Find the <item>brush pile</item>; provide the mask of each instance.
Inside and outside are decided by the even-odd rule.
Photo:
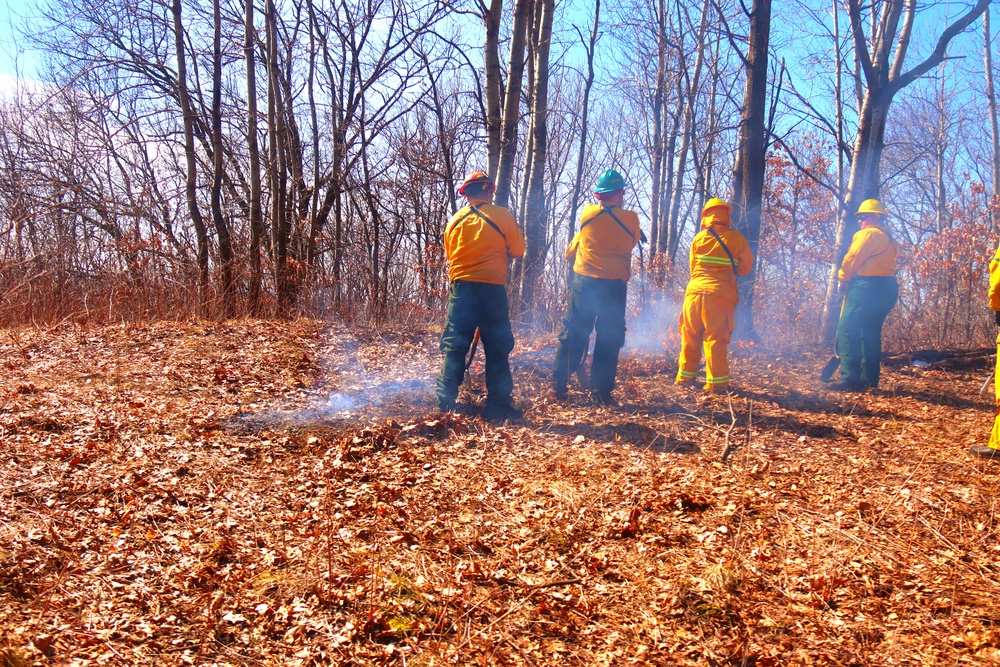
[[[888,367],[879,394],[833,394],[815,380],[826,351],[785,357],[754,348],[736,352],[732,371],[740,391],[732,397],[708,397],[673,385],[675,353],[624,356],[616,408],[593,407],[576,391],[566,405],[545,400],[549,340],[520,342],[513,359],[524,423],[484,423],[475,405],[458,414],[436,414],[431,384],[441,361],[433,334],[366,335],[304,322],[166,323],[141,326],[9,331],[0,346],[0,665],[757,665],[1000,665],[1000,528],[996,514],[1000,464],[969,458],[968,445],[984,443],[993,418],[992,396],[978,397],[985,369]],[[459,401],[481,403],[481,376]]]

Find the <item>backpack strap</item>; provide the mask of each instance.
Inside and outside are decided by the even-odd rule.
[[[635,236],[631,230],[616,216],[611,208],[602,205],[602,213],[608,213],[614,220],[632,239],[635,243]],[[599,216],[595,216],[580,225],[581,230],[596,219]]]
[[[728,257],[734,271],[738,275],[735,261],[731,252],[723,241],[719,234],[710,226],[706,229],[717,241],[720,245]]]
[[[506,241],[506,236],[497,224],[493,222],[490,218],[486,216],[478,206],[474,204],[470,204],[470,208],[481,218],[495,230]]]
[[[506,236],[497,224],[495,223],[480,210],[477,205],[470,204],[469,208],[484,221],[506,240]],[[462,218],[454,223],[446,229],[445,234],[449,233],[457,225],[461,224],[471,216],[473,212],[471,212]]]

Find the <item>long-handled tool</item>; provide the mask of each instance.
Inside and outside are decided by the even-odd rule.
[[[464,379],[467,386],[471,387],[471,373],[470,371],[481,337],[480,329],[478,327],[475,332],[469,355],[466,361]]]
[[[644,261],[643,244],[647,242],[647,238],[640,228],[639,254],[640,258],[640,309],[645,308],[646,296],[645,274]]]
[[[590,371],[587,364],[587,360],[590,344],[589,336],[585,347],[581,361],[575,371],[575,374],[582,391],[590,391]]]
[[[992,380],[993,382],[995,375],[995,371],[992,370],[981,387],[979,394],[981,396],[989,385]]]
[[[838,325],[838,332],[835,336],[834,343],[834,353],[832,357],[826,364],[821,371],[820,378],[822,382],[829,382],[832,378],[834,373],[840,366],[840,359],[838,346],[839,332],[839,323]],[[846,301],[846,292],[842,301],[842,306],[840,312],[840,316],[842,317]]]

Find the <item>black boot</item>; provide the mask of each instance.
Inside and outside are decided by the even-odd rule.
[[[993,459],[1000,461],[1000,449],[991,448],[987,446],[978,445],[970,448],[970,453],[975,456]]]
[[[515,406],[513,403],[491,403],[487,402],[482,415],[488,420],[495,421],[519,420],[523,418],[523,411]]]

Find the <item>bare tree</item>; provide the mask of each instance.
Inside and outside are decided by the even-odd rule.
[[[491,0],[488,7],[480,0],[479,5],[485,27],[484,61],[487,152],[487,173],[495,179],[500,158],[502,125],[501,106],[501,87],[502,75],[499,56],[499,35],[503,12],[503,0]]]
[[[582,189],[582,180],[587,146],[590,97],[595,77],[594,60],[599,32],[601,0],[595,0],[594,18],[592,30],[588,42],[584,39],[578,28],[576,29],[581,41],[585,44],[587,56],[587,73],[584,85],[584,91],[581,114],[581,123],[578,156],[571,201],[569,220],[569,235],[571,239],[575,232],[575,224],[579,201]]]
[[[250,312],[255,314],[259,313],[262,275],[261,268],[261,246],[264,235],[261,196],[260,161],[258,138],[258,120],[255,52],[256,46],[256,30],[254,24],[254,0],[245,0],[244,39],[244,55],[246,66],[247,96],[247,127],[246,136],[250,175],[249,210],[250,241],[249,246],[250,281],[248,292],[248,304]]]
[[[182,18],[181,0],[172,0],[172,12],[177,64],[177,77],[176,84],[183,117],[184,150],[186,162],[186,198],[189,214],[196,231],[198,247],[197,260],[199,271],[199,291],[203,307],[207,305],[209,277],[209,252],[207,231],[197,201],[197,171],[194,141],[194,115],[188,91],[186,69],[185,34]]]
[[[221,272],[222,310],[224,317],[231,317],[234,313],[235,288],[233,274],[234,255],[229,227],[223,215],[222,202],[223,167],[222,106],[222,62],[221,41],[222,25],[220,0],[212,0],[213,17],[212,98],[211,118],[213,153],[213,178],[211,188],[211,206],[213,221],[218,237],[220,266]]]
[[[761,222],[761,204],[763,192],[767,143],[767,130],[765,126],[765,108],[767,96],[767,76],[771,10],[771,0],[754,0],[750,14],[749,44],[744,63],[747,71],[743,105],[739,128],[739,139],[733,177],[734,226],[743,232],[754,254],[758,254]],[[753,320],[753,298],[755,271],[751,267],[751,272],[743,279],[737,318],[738,339],[756,339]]]
[[[1000,233],[1000,124],[998,118],[997,102],[994,81],[990,16],[989,7],[984,11],[983,18],[984,52],[984,66],[987,102],[991,133],[992,150],[991,161],[992,189],[991,193],[992,199],[990,211],[991,225],[994,234]]]
[[[495,179],[496,187],[494,202],[498,205],[507,206],[509,201],[515,161],[518,146],[517,131],[520,120],[520,109],[524,64],[524,49],[531,17],[532,0],[516,0],[514,12],[507,85],[504,100],[500,146],[500,156]]]
[[[848,213],[856,211],[862,200],[879,196],[881,183],[880,165],[889,110],[894,98],[900,91],[937,66],[944,60],[950,42],[983,14],[991,0],[978,0],[967,12],[944,29],[931,53],[921,62],[908,70],[902,70],[910,44],[918,8],[915,0],[885,0],[877,17],[874,12],[870,16],[873,26],[870,49],[865,29],[860,0],[848,0],[848,11],[856,60],[860,74],[857,78],[862,93],[858,127],[855,135],[850,177],[845,207]],[[837,271],[857,228],[854,216],[849,214],[840,217],[837,232],[837,253],[829,274],[823,332],[825,339],[832,339],[839,311]]]
[[[532,308],[535,289],[543,269],[547,246],[546,239],[546,221],[548,213],[545,190],[545,169],[548,147],[547,115],[548,111],[549,57],[555,0],[537,0],[540,4],[540,13],[534,37],[534,87],[532,93],[532,149],[530,153],[530,180],[526,198],[527,204],[524,222],[526,246],[523,271],[522,306],[528,313]]]

